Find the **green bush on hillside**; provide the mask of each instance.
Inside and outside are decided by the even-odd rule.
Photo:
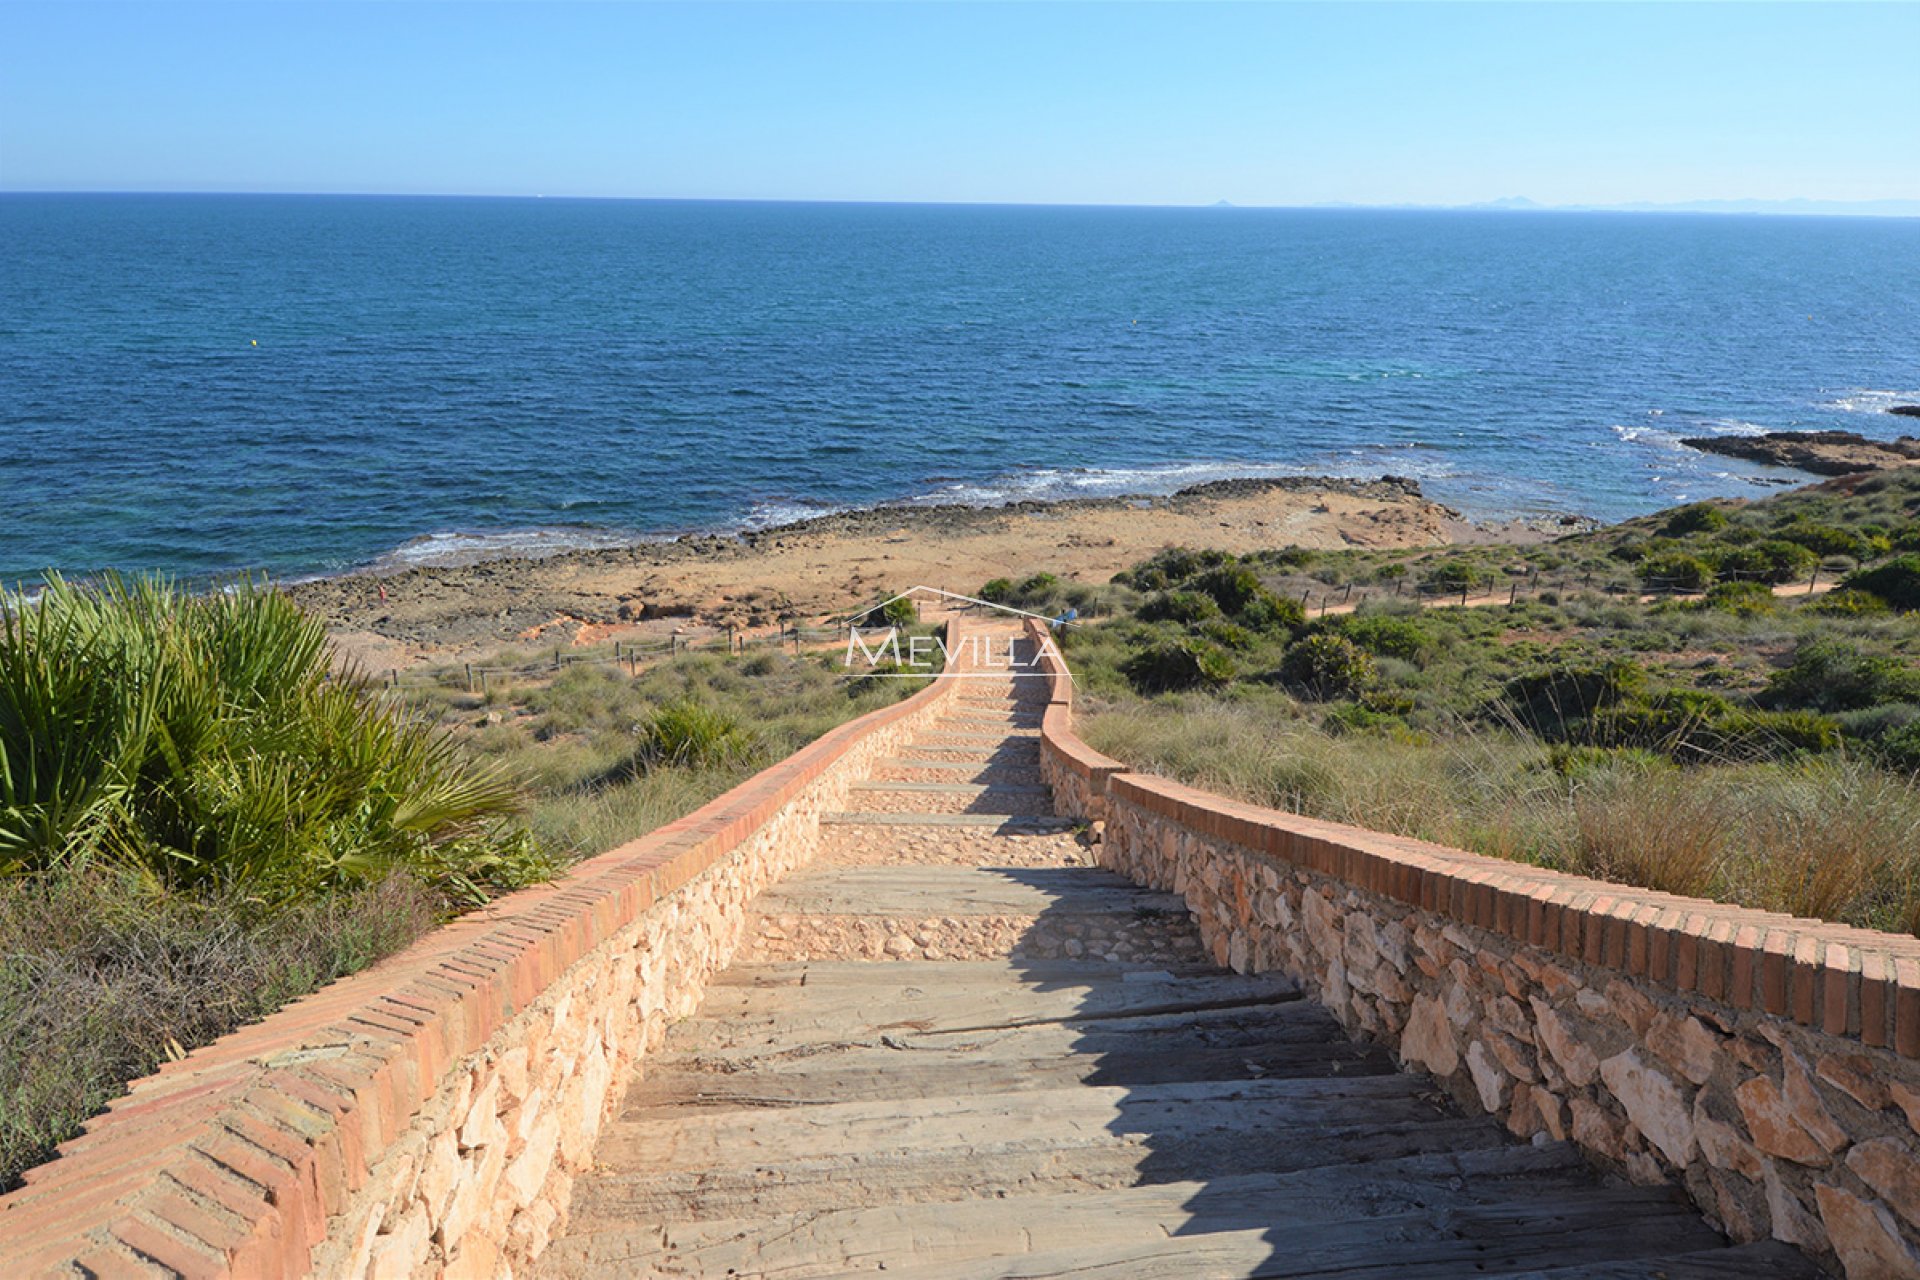
[[[1350,640],[1379,657],[1390,657],[1417,664],[1423,661],[1432,646],[1432,637],[1428,630],[1411,619],[1382,614],[1354,614],[1345,619],[1338,629]]]
[[[518,823],[520,792],[501,772],[469,765],[443,733],[382,704],[352,682],[331,679],[324,628],[280,594],[251,586],[195,598],[159,580],[109,581],[85,590],[56,579],[32,604],[16,595],[0,599],[0,871],[14,874],[71,871],[97,861],[137,869],[157,887],[244,886],[256,899],[273,904],[373,883],[403,870],[456,901],[469,902],[546,875],[550,866]]]
[[[1144,591],[1163,590],[1182,583],[1208,569],[1233,563],[1235,558],[1227,553],[1214,550],[1195,551],[1187,548],[1168,548],[1127,570],[1115,575],[1112,580],[1116,585],[1129,585]]]
[[[1690,534],[1716,532],[1725,528],[1730,523],[1726,513],[1710,502],[1698,502],[1675,509],[1660,529],[1663,534],[1670,537],[1683,537]]]
[[[1644,588],[1650,591],[1691,592],[1703,590],[1714,578],[1714,569],[1700,556],[1681,551],[1664,551],[1642,557],[1637,568]]]
[[[1859,559],[1867,557],[1874,549],[1871,541],[1860,533],[1813,521],[1802,520],[1793,522],[1778,529],[1775,534],[1779,539],[1802,546],[1817,556],[1843,556]]]
[[[1480,586],[1486,579],[1479,567],[1469,561],[1461,559],[1444,559],[1428,568],[1421,578],[1422,585],[1431,591],[1447,594],[1463,593]]]
[[[1160,621],[1191,625],[1220,616],[1221,611],[1218,605],[1211,597],[1195,591],[1177,590],[1159,592],[1143,603],[1137,611],[1137,615],[1142,621],[1156,622]]]
[[[1743,617],[1757,616],[1775,611],[1777,602],[1770,587],[1759,581],[1725,581],[1716,583],[1708,590],[1704,603],[1709,608]]]
[[[1818,556],[1804,546],[1784,540],[1765,540],[1757,543],[1720,550],[1713,562],[1718,575],[1724,579],[1778,585],[1806,579],[1818,563]]]
[[[1803,611],[1817,616],[1840,617],[1866,617],[1884,615],[1890,612],[1889,605],[1878,597],[1862,591],[1842,588],[1815,597],[1803,606]]]
[[[756,756],[758,744],[752,734],[726,713],[699,701],[687,699],[665,705],[656,711],[640,733],[639,759],[649,767],[723,768],[750,762]]]
[[[1898,658],[1863,654],[1855,645],[1840,640],[1822,639],[1803,644],[1796,650],[1790,665],[1772,675],[1763,696],[1768,705],[1828,712],[1854,710],[1883,704],[1920,701],[1920,672]]]
[[[1866,593],[1883,601],[1893,609],[1905,612],[1920,610],[1920,553],[1906,552],[1869,569],[1857,571],[1847,576],[1841,584],[1842,588]]]
[[[1840,727],[1834,719],[1807,710],[1757,711],[1740,708],[1725,697],[1702,690],[1668,689],[1645,699],[1618,703],[1595,712],[1589,726],[1591,741],[1599,746],[1655,751],[1684,762],[1769,759],[1801,752],[1827,751],[1839,745]]]
[[[1123,674],[1141,693],[1152,694],[1228,684],[1235,675],[1234,665],[1226,654],[1210,643],[1196,637],[1187,637],[1179,640],[1161,643],[1137,653],[1122,665]]]
[[[1622,659],[1595,665],[1563,663],[1511,679],[1503,689],[1501,702],[1507,711],[1527,729],[1549,740],[1564,739],[1599,710],[1642,695],[1647,687],[1646,671],[1634,662]]]
[[[1377,678],[1377,668],[1371,655],[1343,635],[1331,632],[1321,632],[1305,636],[1289,647],[1283,657],[1278,674],[1283,682],[1313,697],[1324,700],[1354,695],[1366,689]]]

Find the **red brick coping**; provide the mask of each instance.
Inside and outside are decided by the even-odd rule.
[[[685,817],[586,862],[553,883],[520,891],[437,929],[397,955],[203,1047],[140,1081],[0,1201],[0,1275],[70,1274],[76,1266],[99,1277],[152,1276],[157,1265],[183,1275],[292,1276],[308,1272],[312,1252],[383,1154],[455,1068],[566,971],[677,890],[709,870],[817,780],[865,736],[927,709],[959,685],[941,678],[908,699],[848,722]]]
[[[1043,657],[1053,683],[1053,699],[1043,717],[1043,750],[1057,767],[1086,781],[1096,815],[1104,798],[1114,796],[1204,834],[1512,940],[1745,1010],[1759,1011],[1912,1058],[1920,1057],[1920,939],[1613,884],[1239,802],[1155,776],[1140,774],[1088,747],[1071,729],[1071,688],[1062,663]]]

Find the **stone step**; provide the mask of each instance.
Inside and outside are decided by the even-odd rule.
[[[936,724],[925,729],[913,740],[917,743],[927,744],[976,745],[1039,743],[1038,729],[1013,728],[992,732],[952,729]]]
[[[1050,796],[1050,789],[1044,785],[958,783],[941,781],[926,782],[906,780],[878,781],[869,780],[850,783],[850,789],[856,791],[877,791],[986,796]]]
[[[1040,776],[1037,760],[1011,761],[1002,759],[968,760],[948,757],[923,759],[892,755],[878,760],[869,776],[871,780],[881,780],[894,772],[906,777],[922,777],[930,773],[942,774],[942,780],[954,780],[1038,783]],[[962,778],[947,778],[945,774],[966,775]]]
[[[1095,868],[994,868],[927,866],[880,866],[814,869],[793,876],[767,889],[755,900],[754,909],[762,914],[878,915],[892,917],[976,915],[1017,915],[1131,912],[1187,917],[1188,909],[1181,895],[1143,888],[1114,873]],[[997,815],[931,815],[950,821],[908,824],[970,827],[1008,822]]]
[[[880,826],[855,824],[824,827],[819,855],[810,866],[814,872],[843,867],[917,865],[1006,868],[1092,866],[1095,860],[1092,850],[1082,844],[1080,831],[1054,832],[988,827]],[[912,807],[931,811],[941,807],[934,803],[917,803]],[[1036,800],[1033,809],[1043,815],[1049,806]]]
[[[1082,1036],[1104,1021],[1192,1015],[1219,1010],[1252,1010],[1299,999],[1299,987],[1283,975],[1183,977],[1149,972],[1131,980],[1008,982],[1004,976],[1014,967],[1001,962],[954,962],[937,965],[881,965],[851,960],[804,963],[808,977],[802,985],[731,982],[710,988],[699,1015],[675,1027],[675,1052],[696,1055],[733,1050],[765,1052],[765,1045],[866,1044],[883,1047],[883,1040],[934,1049],[978,1042],[1018,1029],[1067,1026]],[[776,975],[793,971],[787,964],[763,967]],[[865,970],[871,977],[854,981],[848,970]],[[735,966],[745,975],[764,971],[757,966]]]
[[[937,1047],[917,1049],[848,1048],[793,1061],[789,1069],[772,1062],[746,1076],[678,1067],[659,1067],[629,1090],[623,1112],[630,1119],[665,1108],[696,1107],[715,1109],[791,1106],[856,1098],[871,1100],[953,1097],[975,1092],[1021,1092],[1090,1084],[1158,1084],[1178,1081],[1245,1080],[1392,1074],[1398,1069],[1386,1050],[1320,1035],[1291,1041],[1262,1040],[1250,1030],[1270,1020],[1247,1018],[1234,1021],[1188,1023],[1181,1035],[1157,1037],[1151,1049],[1120,1045],[1102,1054],[1066,1051],[1045,1056],[1015,1056],[1029,1041],[1052,1038],[1017,1033],[987,1037],[990,1054],[964,1055]],[[696,1066],[753,1060],[716,1055],[699,1059]]]
[[[901,750],[934,750],[967,756],[992,756],[997,753],[1012,756],[1036,756],[1041,753],[1041,740],[1036,737],[1003,737],[992,735],[974,743],[960,743],[922,733]]]
[[[1255,1003],[1226,1000],[1212,1007],[1169,1007],[1083,1019],[1059,1019],[958,1034],[861,1027],[837,1040],[814,1040],[780,1048],[751,1035],[724,1041],[697,1018],[671,1027],[659,1070],[670,1072],[677,1061],[689,1072],[707,1076],[751,1073],[752,1080],[787,1081],[777,1087],[805,1091],[810,1076],[896,1076],[902,1083],[872,1096],[920,1096],[913,1073],[923,1070],[939,1075],[992,1070],[1001,1062],[1050,1061],[1061,1076],[1107,1083],[1153,1083],[1186,1078],[1176,1069],[1183,1056],[1208,1046],[1246,1052],[1247,1078],[1259,1078],[1267,1055],[1328,1048],[1336,1066],[1374,1051],[1348,1040],[1323,1007],[1298,999],[1281,998]],[[972,962],[963,964],[910,966],[862,964],[858,967],[899,978],[941,978],[951,970],[991,968],[1007,962]],[[1045,1080],[997,1090],[982,1075],[953,1089],[954,1093],[1047,1087]],[[1013,962],[1019,968],[1048,970],[1056,965]],[[648,1079],[640,1079],[634,1098],[644,1097]],[[1202,1071],[1191,1078],[1234,1078]],[[765,967],[807,969],[809,965]]]
[[[1369,1123],[1333,1123],[1331,1117],[1280,1123],[1269,1115],[1189,1110],[1196,1126],[1158,1140],[1093,1130],[1061,1138],[1035,1138],[1004,1127],[969,1145],[786,1158],[702,1169],[654,1168],[645,1163],[646,1145],[609,1146],[605,1135],[595,1156],[603,1171],[577,1181],[570,1210],[584,1221],[614,1218],[659,1223],[727,1217],[791,1215],[841,1207],[954,1200],[957,1188],[979,1197],[1112,1188],[1234,1173],[1277,1173],[1498,1148],[1515,1149],[1505,1130],[1486,1118],[1426,1117],[1401,1122],[1382,1114]]]
[[[1050,789],[1037,783],[1001,784],[894,779],[872,779],[851,784],[848,801],[857,811],[902,814],[950,814],[1055,816]]]
[[[824,1210],[796,1217],[725,1219],[640,1227],[618,1221],[575,1220],[581,1235],[545,1261],[550,1269],[626,1264],[694,1275],[774,1274],[799,1280],[855,1268],[893,1272],[910,1266],[1018,1256],[1026,1242],[1042,1242],[1047,1252],[1091,1250],[1123,1243],[1150,1244],[1232,1230],[1296,1231],[1323,1223],[1451,1214],[1473,1209],[1541,1202],[1558,1203],[1591,1181],[1586,1167],[1564,1143],[1541,1148],[1502,1148],[1294,1173],[1233,1175],[1202,1181],[1176,1181],[1081,1193],[1049,1193]],[[1625,1187],[1608,1193],[1609,1204],[1624,1217],[1672,1211],[1663,1192]]]
[[[1210,1224],[1170,1237],[1027,1250],[1011,1247],[1001,1255],[922,1264],[886,1265],[889,1280],[1048,1280],[1070,1275],[1079,1280],[1278,1280],[1283,1277],[1314,1277],[1318,1280],[1459,1280],[1462,1276],[1510,1276],[1518,1271],[1546,1268],[1549,1276],[1596,1263],[1632,1264],[1638,1277],[1673,1276],[1675,1271],[1649,1265],[1654,1259],[1718,1249],[1723,1243],[1693,1212],[1644,1192],[1587,1188],[1555,1197],[1539,1196],[1494,1205],[1414,1210],[1376,1217],[1353,1216],[1274,1227],[1208,1229]],[[872,1275],[856,1265],[839,1271],[808,1273],[817,1280]],[[911,1241],[899,1244],[911,1258]],[[1050,1244],[1043,1234],[1032,1243]]]
[[[1081,1148],[1135,1149],[1198,1135],[1230,1133],[1277,1143],[1296,1133],[1435,1122],[1445,1119],[1446,1107],[1427,1082],[1397,1074],[1351,1078],[1181,1082],[1149,1086],[1087,1086],[947,1098],[867,1100],[751,1110],[687,1111],[609,1123],[600,1136],[598,1158],[605,1163],[657,1172],[742,1170],[762,1173],[822,1158],[1012,1148],[1070,1153]]]
[[[922,811],[914,812],[836,811],[821,814],[821,825],[931,826],[942,827],[983,827],[1025,833],[1055,833],[1075,830],[1083,824],[1077,819],[1056,817],[1050,814]]]

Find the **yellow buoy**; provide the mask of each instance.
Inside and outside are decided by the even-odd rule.
[[[257,348],[258,344],[257,340],[252,340],[251,345]]]

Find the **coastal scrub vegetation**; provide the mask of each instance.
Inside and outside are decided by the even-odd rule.
[[[424,688],[383,691],[335,669],[323,626],[275,591],[251,584],[198,596],[159,580],[106,580],[83,588],[53,579],[37,598],[0,598],[0,1191],[9,1187],[135,1079],[159,1065],[401,948],[451,915],[674,819],[834,725],[920,687],[916,680],[842,679],[836,655],[689,653],[631,673],[615,664],[572,665],[465,694],[458,667],[431,672]]]
[[[278,594],[250,585],[196,597],[160,580],[107,580],[83,589],[53,578],[36,599],[0,598],[0,1085],[0,1188],[10,1184],[138,1074],[402,946],[442,915],[546,875],[556,864],[521,821],[521,791],[502,769],[478,766],[432,725],[393,712],[353,681],[333,677],[324,629]]]
[[[1268,805],[1613,880],[1889,930],[1920,931],[1920,552],[1920,477],[1891,472],[1746,503],[1699,504],[1545,543],[1413,551],[1163,551],[1101,588],[1111,616],[1063,633],[1084,704],[1082,731],[1094,746],[1134,765]]]
[[[414,710],[433,720],[475,758],[495,763],[520,781],[528,797],[526,821],[542,846],[569,858],[590,855],[630,840],[693,809],[845,721],[924,688],[925,680],[896,678],[886,664],[848,679],[839,649],[798,654],[769,648],[735,656],[693,649],[630,674],[618,663],[572,663],[547,674],[492,681],[484,692],[468,691],[461,666],[433,670],[425,687],[404,691]],[[495,667],[529,666],[532,655],[509,652],[488,660]],[[919,623],[900,629],[903,637],[933,631]]]

